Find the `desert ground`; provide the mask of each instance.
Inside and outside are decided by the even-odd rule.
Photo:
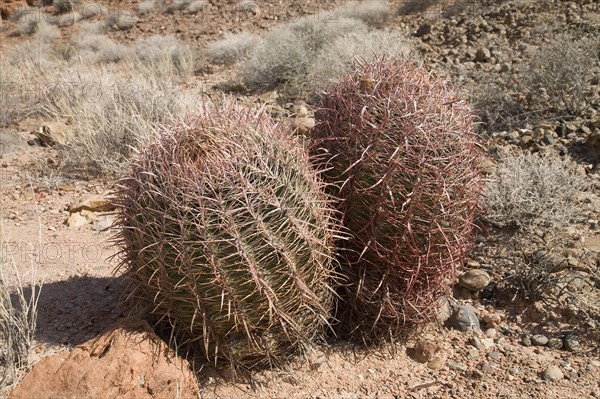
[[[26,364],[0,385],[0,397],[49,397],[45,385],[27,380],[27,372],[52,355],[76,361],[69,353],[88,353],[81,374],[88,385],[106,387],[104,391],[59,391],[64,398],[121,397],[284,398],[600,398],[600,3],[591,0],[365,1],[367,11],[339,13],[344,1],[273,1],[54,1],[42,5],[3,0],[0,30],[0,110],[0,213],[3,274],[18,270],[25,298],[38,292],[37,319]],[[401,341],[370,347],[333,339],[277,368],[256,371],[236,379],[227,371],[189,360],[160,366],[180,368],[164,381],[125,385],[118,352],[94,363],[94,341],[132,314],[122,301],[123,286],[112,225],[115,216],[109,200],[135,146],[153,130],[204,102],[230,97],[249,107],[265,107],[274,118],[287,120],[300,130],[312,126],[316,87],[328,80],[340,61],[387,51],[393,56],[411,57],[438,77],[448,80],[473,109],[482,146],[490,159],[483,169],[488,186],[474,247],[439,307],[438,320],[417,329]],[[380,35],[371,47],[355,47],[343,42],[313,57],[304,69],[292,69],[286,83],[251,74],[278,57],[263,45],[264,61],[253,59],[253,51],[271,31],[309,16],[334,26],[341,16],[360,21],[359,35]],[[110,102],[118,95],[133,98],[143,105],[122,110]],[[140,359],[130,373],[152,374],[152,364]],[[59,365],[47,362],[37,377],[50,380]],[[127,353],[127,344],[115,338],[113,351]],[[306,101],[307,114],[298,115],[297,100]],[[4,283],[13,294],[18,284],[8,278]],[[150,383],[163,384],[164,391],[148,389]],[[153,53],[171,53],[166,61]],[[10,375],[0,356],[0,370]],[[145,325],[141,330],[160,341]]]

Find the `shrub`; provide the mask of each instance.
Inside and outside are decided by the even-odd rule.
[[[155,8],[156,4],[154,0],[144,0],[146,1],[141,1],[138,5],[138,13],[142,15],[145,14],[152,12]]]
[[[545,89],[548,97],[547,103],[541,103],[540,107],[560,116],[569,115],[576,115],[587,106],[585,102],[588,96],[585,86],[593,67],[598,65],[597,50],[594,46],[593,40],[584,40],[578,41],[568,34],[563,34],[558,36],[552,41],[541,46],[533,56],[532,60],[522,71],[527,89],[534,92],[541,88]]]
[[[175,37],[171,35],[164,36],[160,35],[155,35],[148,38],[139,38],[135,40],[134,50],[135,54],[139,60],[147,66],[168,75],[174,74],[182,76],[189,76],[193,71],[194,57],[191,49],[188,47],[179,43]]]
[[[544,155],[524,153],[516,155],[509,155],[501,158],[495,171],[485,188],[485,205],[488,213],[486,217],[491,221],[500,225],[514,225],[522,228],[566,223],[577,215],[577,207],[573,206],[573,199],[576,194],[585,187],[585,180],[577,171],[573,163],[565,159]]]
[[[107,13],[106,9],[101,5],[97,3],[93,2],[87,2],[82,5],[80,12],[82,19],[89,19],[93,18],[97,16],[106,15]]]
[[[105,22],[106,27],[115,30],[128,30],[134,27],[139,20],[139,18],[129,13],[125,12],[118,12],[109,15],[106,19]]]
[[[330,84],[335,82],[344,75],[351,71],[355,61],[368,62],[385,55],[391,58],[403,58],[409,55],[411,48],[406,38],[399,33],[384,31],[372,31],[367,33],[350,33],[340,37],[324,47],[310,67],[308,73],[309,84],[312,90],[317,91]]]
[[[31,282],[29,286],[29,296],[25,292],[25,285],[13,260],[3,251],[4,247],[0,246],[0,372],[0,388],[16,384],[18,377],[18,372],[28,366],[28,359],[29,351],[33,342],[37,319],[37,307],[41,286],[37,281],[35,275],[35,268],[31,268]]]
[[[376,28],[380,28],[384,26],[388,20],[391,14],[391,11],[388,2],[384,0],[365,0],[361,1],[350,1],[345,4],[336,11],[336,15],[346,18],[352,18],[360,20],[364,22],[368,25]]]
[[[191,344],[212,363],[229,362],[234,366],[250,368],[256,365],[271,364],[295,349],[314,343],[324,332],[333,298],[331,285],[333,277],[332,243],[337,231],[330,202],[316,173],[312,168],[302,146],[262,111],[257,114],[231,105],[218,109],[205,108],[181,125],[162,130],[157,140],[144,148],[134,162],[131,174],[122,180],[118,203],[120,232],[118,238],[122,248],[122,269],[131,283],[135,302],[171,327],[179,345]]]
[[[71,12],[58,16],[57,18],[53,18],[52,23],[60,27],[63,27],[70,26],[78,22],[83,19],[80,13],[76,12]]]
[[[354,236],[341,244],[341,273],[349,282],[338,290],[342,303],[338,306],[339,334],[368,342],[398,337],[409,328],[434,318],[436,299],[449,290],[448,281],[453,276],[455,265],[464,260],[471,244],[474,217],[478,209],[480,191],[479,160],[481,153],[475,136],[469,107],[457,98],[447,84],[405,60],[378,59],[371,63],[362,65],[325,93],[315,114],[317,124],[311,131],[313,143],[310,150],[327,181],[336,187],[335,196],[342,199],[339,206],[346,229]]]
[[[74,173],[108,173],[119,174],[123,172],[124,165],[133,151],[152,137],[156,125],[169,123],[180,114],[184,114],[194,102],[191,97],[174,82],[173,78],[163,74],[157,75],[155,70],[137,63],[131,63],[124,66],[123,71],[117,72],[105,66],[83,69],[72,68],[55,77],[47,77],[53,79],[54,90],[43,98],[43,110],[46,117],[69,126],[72,132],[68,144],[60,148],[65,169]]]
[[[256,46],[260,39],[258,36],[247,32],[244,32],[236,34],[225,33],[224,38],[220,40],[211,43],[204,49],[203,54],[209,62],[214,64],[231,65],[245,59],[249,52]]]
[[[267,33],[261,42],[251,51],[249,57],[240,66],[240,75],[245,84],[256,90],[270,90],[283,85],[302,87],[307,81],[307,71],[321,49],[328,43],[337,37],[351,32],[366,33],[368,29],[365,24],[358,20],[341,18],[334,23],[316,20],[312,17],[305,17],[296,22],[279,27]]]
[[[74,5],[72,1],[70,0],[53,0],[52,3],[56,12],[61,13],[65,13],[74,11]]]
[[[73,44],[78,48],[79,57],[89,63],[115,63],[123,60],[131,55],[131,50],[127,47],[117,43],[108,37],[102,34],[80,34],[75,40],[77,41]]]
[[[200,11],[203,11],[209,5],[208,1],[202,0],[195,0],[190,3],[188,7],[188,11],[192,13],[196,13]]]
[[[167,6],[166,12],[170,14],[174,13],[176,11],[181,11],[185,9],[190,5],[190,1],[188,0],[175,0],[168,8]]]

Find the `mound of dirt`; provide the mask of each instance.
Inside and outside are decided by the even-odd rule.
[[[45,358],[36,364],[9,396],[10,399],[28,399],[34,397],[92,399],[103,397],[124,399],[129,398],[146,399],[185,397],[197,397],[197,384],[193,374],[189,369],[187,361],[178,358],[152,331],[151,327],[143,320],[125,320],[110,331],[69,351],[65,351]]]

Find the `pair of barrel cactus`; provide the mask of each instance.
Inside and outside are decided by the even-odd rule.
[[[409,328],[431,319],[436,299],[447,290],[455,265],[463,260],[469,248],[480,188],[477,160],[479,151],[468,106],[457,99],[448,85],[407,61],[380,59],[362,66],[325,91],[315,115],[317,122],[307,143],[289,133],[283,124],[274,123],[263,111],[256,112],[231,105],[206,107],[177,126],[162,129],[154,142],[144,147],[132,164],[131,173],[122,180],[118,199],[122,268],[132,285],[131,294],[136,303],[169,328],[178,343],[199,349],[209,361],[247,367],[274,362],[295,350],[311,345],[328,334],[370,342],[399,337]]]

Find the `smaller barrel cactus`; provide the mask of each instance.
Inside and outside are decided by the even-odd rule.
[[[121,181],[118,198],[120,231],[117,240],[121,247],[121,267],[132,286],[132,296],[137,304],[173,328],[172,332],[178,343],[197,349],[211,362],[246,367],[271,363],[291,351],[309,345],[322,336],[329,320],[334,297],[335,267],[333,243],[338,231],[334,207],[301,144],[261,112],[255,113],[230,104],[219,108],[206,108],[177,127],[162,130],[155,142],[145,147],[133,163],[131,174]]]
[[[318,163],[326,162],[324,177],[339,188],[334,194],[342,199],[338,207],[343,213],[344,225],[353,238],[342,243],[341,273],[350,281],[340,289],[341,304],[338,308],[340,334],[369,341],[400,337],[408,328],[430,320],[433,316],[436,299],[449,289],[455,266],[463,261],[471,244],[471,234],[480,196],[479,158],[481,154],[473,128],[470,108],[457,98],[447,84],[407,61],[381,59],[359,67],[325,92],[315,116],[318,124],[311,131],[312,140],[311,151]]]

